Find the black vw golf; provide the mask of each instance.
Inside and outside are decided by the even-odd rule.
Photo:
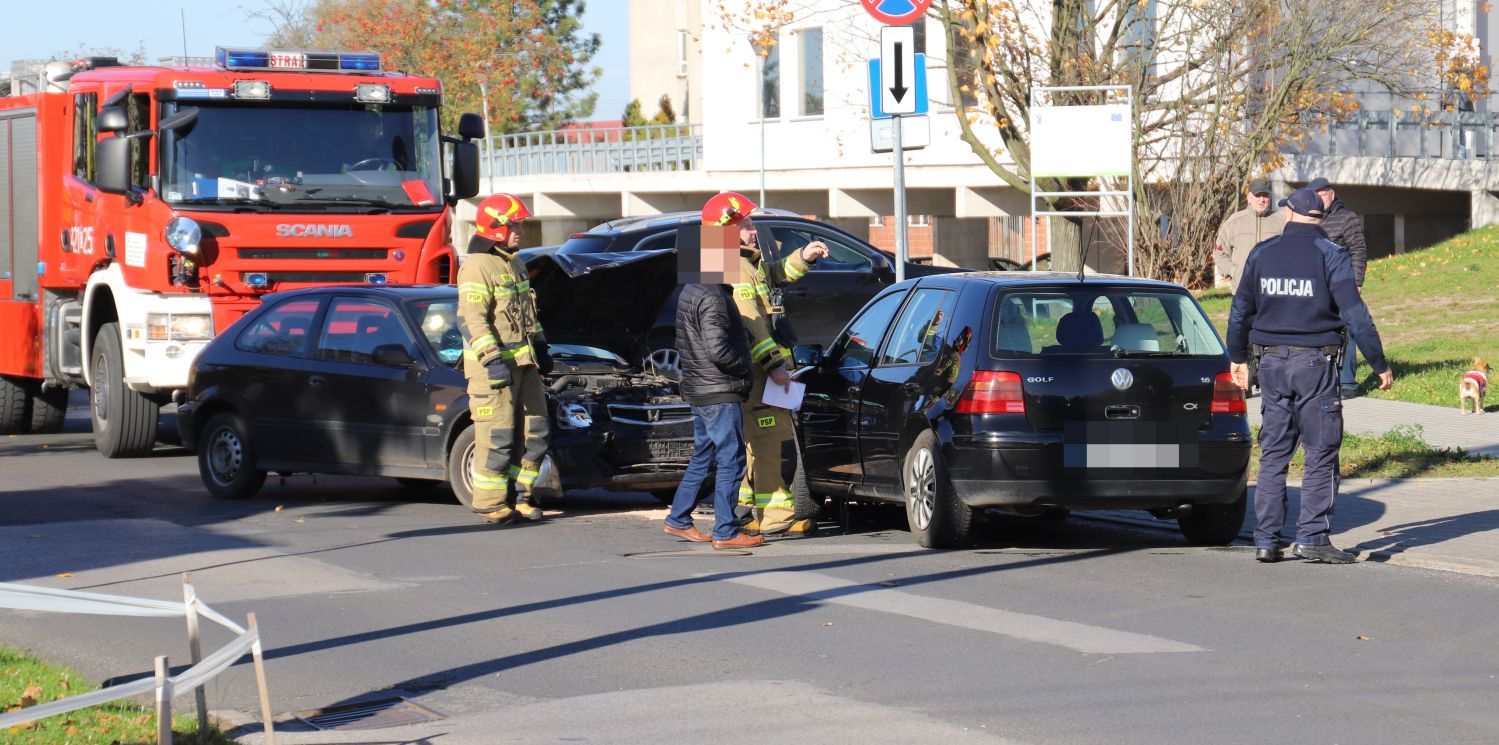
[[[1187,540],[1199,544],[1226,544],[1237,535],[1245,513],[1247,465],[1251,447],[1243,393],[1231,380],[1224,346],[1202,309],[1183,287],[1169,283],[1120,277],[1041,273],[967,273],[924,277],[893,285],[866,304],[825,352],[820,346],[797,347],[798,379],[808,386],[798,420],[805,470],[811,490],[824,495],[905,503],[911,530],[924,547],[952,547],[967,541],[976,510],[996,508],[1024,514],[1065,514],[1065,510],[1137,508],[1176,519]]]
[[[176,413],[184,444],[197,450],[202,480],[212,495],[228,498],[246,497],[260,488],[268,471],[393,476],[407,483],[449,481],[461,503],[469,503],[474,431],[468,413],[465,377],[456,367],[462,355],[455,287],[447,286],[340,286],[275,293],[210,343],[193,364],[187,398]],[[552,426],[551,447],[538,487],[551,490],[594,486],[651,492],[668,501],[693,451],[691,410],[678,396],[674,354],[640,357],[658,308],[677,285],[673,251],[552,258],[532,267],[532,280],[556,369],[546,379]]]

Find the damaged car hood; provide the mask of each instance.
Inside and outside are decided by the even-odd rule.
[[[586,345],[606,349],[628,360],[637,359],[662,308],[677,286],[677,262],[674,248],[650,251],[583,254],[555,253],[533,257],[527,266],[537,301],[538,317],[549,343]]]

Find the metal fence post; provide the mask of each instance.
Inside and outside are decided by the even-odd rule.
[[[171,681],[169,675],[169,668],[168,657],[159,655],[155,660],[155,669],[156,689],[155,694],[157,713],[157,727],[158,745],[173,745],[171,702],[172,698]]]
[[[190,656],[192,665],[196,665],[202,660],[200,634],[196,602],[195,589],[191,583],[191,573],[184,573],[182,578],[186,620],[189,638]],[[209,722],[205,686],[200,686],[194,690],[197,708],[198,730],[198,742],[205,745],[208,741]]]

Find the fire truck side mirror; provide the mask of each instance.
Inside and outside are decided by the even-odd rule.
[[[96,186],[103,192],[115,194],[127,194],[130,190],[129,160],[130,156],[130,138],[117,134],[99,141],[96,153]]]
[[[126,130],[129,126],[125,111],[117,107],[107,107],[97,112],[95,124],[98,132],[117,132]]]
[[[483,139],[485,132],[484,120],[478,114],[470,113],[461,114],[458,124],[458,133],[460,137],[466,140],[474,140]]]
[[[477,195],[479,188],[479,178],[480,166],[478,145],[470,141],[453,143],[452,198],[457,199],[464,199]]]

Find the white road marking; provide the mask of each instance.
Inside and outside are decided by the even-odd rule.
[[[1041,616],[1000,610],[960,601],[922,596],[898,590],[851,582],[812,572],[765,572],[724,578],[728,581],[786,595],[805,597],[825,603],[895,614],[932,622],[997,634],[1021,640],[1054,645],[1092,654],[1171,653],[1208,651],[1201,647],[1154,636],[1122,631]]]

